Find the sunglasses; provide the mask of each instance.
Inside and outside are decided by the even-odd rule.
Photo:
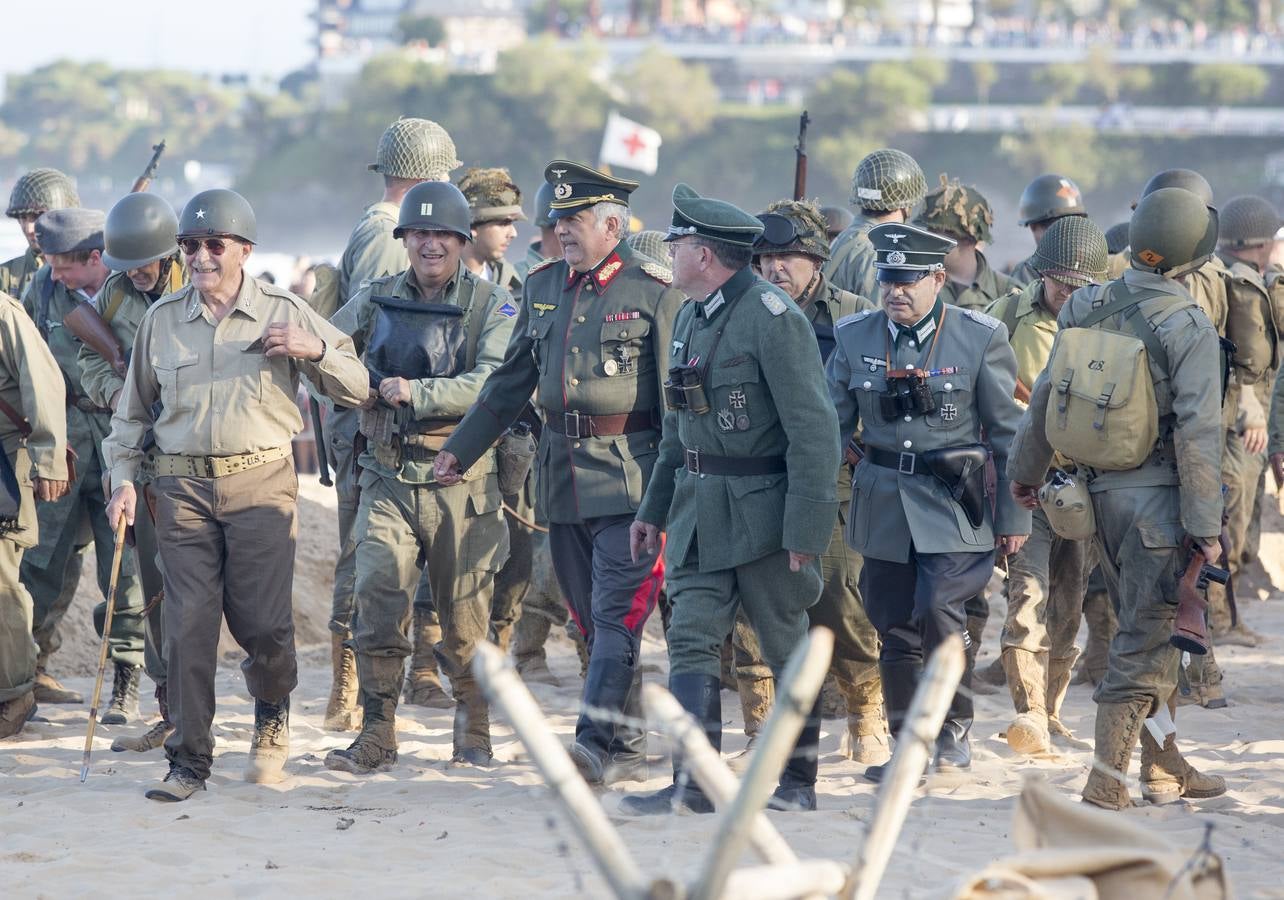
[[[757,242],[758,247],[765,245],[783,246],[793,243],[798,236],[798,231],[793,220],[783,215],[774,213],[766,213],[757,217],[763,225],[764,229]]]
[[[179,245],[185,254],[189,256],[195,256],[203,245],[211,256],[221,256],[227,248],[229,242],[221,238],[189,239],[179,240]]]

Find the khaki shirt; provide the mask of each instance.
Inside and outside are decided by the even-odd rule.
[[[304,428],[296,400],[301,373],[322,393],[343,405],[356,406],[368,396],[368,375],[354,352],[351,340],[291,293],[245,274],[235,307],[221,322],[215,320],[191,285],[161,299],[148,310],[138,330],[123,392],[104,448],[113,486],[135,479],[148,429],[154,429],[157,451],[167,454],[231,456],[286,446]],[[325,341],[326,350],[320,362],[264,356],[260,339],[269,324],[287,321],[301,326]],[[153,420],[152,407],[158,400],[163,405]]]
[[[0,397],[27,421],[33,431],[24,443],[18,428],[7,415],[0,413],[0,440],[14,470],[21,494],[18,530],[3,536],[25,547],[35,546],[37,539],[35,507],[31,487],[33,475],[50,480],[66,480],[66,446],[65,388],[56,361],[26,312],[13,298],[0,293]]]
[[[341,306],[367,281],[399,273],[407,269],[409,260],[402,240],[392,237],[399,214],[398,204],[381,201],[371,205],[353,229],[339,264],[339,297]]]
[[[1046,366],[1058,330],[1056,318],[1046,307],[1043,297],[1043,285],[1041,279],[1028,283],[1020,294],[1010,294],[998,299],[986,310],[987,314],[1010,326],[1009,341],[1016,356],[1018,382],[1029,389]]]

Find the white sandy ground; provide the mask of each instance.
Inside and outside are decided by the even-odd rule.
[[[217,678],[216,761],[208,791],[180,805],[144,800],[144,786],[166,772],[161,750],[144,755],[110,753],[111,738],[138,728],[98,726],[89,783],[78,783],[87,707],[46,706],[20,736],[0,743],[0,897],[57,897],[88,895],[224,897],[608,896],[602,882],[505,722],[492,724],[498,766],[491,770],[449,769],[450,713],[403,707],[399,712],[400,762],[391,772],[366,779],[330,772],[320,762],[325,752],[351,739],[319,728],[330,678],[324,626],[329,597],[326,563],[334,532],[331,494],[305,479],[296,602],[301,646],[301,683],[294,695],[288,780],[278,786],[254,786],[242,781],[253,712],[232,652]],[[1141,808],[1123,813],[1148,823],[1183,847],[1195,847],[1209,822],[1213,846],[1225,859],[1239,897],[1284,897],[1284,663],[1284,602],[1260,588],[1242,601],[1245,621],[1271,639],[1260,648],[1219,647],[1232,706],[1219,712],[1183,707],[1178,718],[1183,749],[1198,766],[1228,778],[1228,795],[1191,805]],[[1008,832],[1014,798],[1027,774],[1043,776],[1070,796],[1077,796],[1091,756],[1087,747],[1062,746],[1059,762],[1015,759],[998,735],[1011,713],[1006,694],[979,698],[971,775],[934,778],[913,806],[879,896],[937,896],[956,879],[1011,851]],[[850,859],[875,808],[875,788],[860,777],[860,767],[838,756],[840,722],[827,722],[821,744],[820,812],[770,816],[801,856]],[[644,870],[690,877],[697,871],[715,823],[713,817],[682,816],[616,822]],[[552,666],[565,686],[534,690],[557,731],[570,739],[578,690],[578,663],[568,641],[559,637],[551,646]],[[96,658],[82,590],[56,666],[59,675]],[[1261,552],[1275,584],[1284,584],[1284,533],[1272,508]],[[1080,738],[1091,739],[1093,710],[1088,688],[1074,686],[1063,718]],[[744,746],[736,697],[724,691],[725,748],[732,753]],[[652,679],[663,679],[664,653],[654,621],[643,652]],[[669,780],[667,757],[654,763],[648,789],[660,788]],[[87,694],[93,686],[87,670],[67,681]],[[601,801],[613,812],[622,794],[608,790]],[[999,623],[992,618],[985,651],[992,652]],[[155,711],[146,681],[144,711]],[[651,753],[668,752],[655,735]]]

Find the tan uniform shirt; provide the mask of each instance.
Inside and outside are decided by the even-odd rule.
[[[368,376],[349,338],[314,312],[297,296],[245,274],[235,308],[219,323],[202,303],[198,291],[190,285],[156,302],[146,313],[138,331],[119,406],[112,420],[112,432],[103,446],[114,486],[134,479],[143,455],[143,442],[148,429],[153,427],[158,451],[167,454],[231,456],[286,446],[304,426],[296,402],[300,374],[305,375],[319,391],[341,404],[355,407],[368,396]],[[320,337],[327,346],[319,362],[263,355],[261,338],[269,323],[292,322]],[[152,406],[158,399],[163,406],[153,421]]]

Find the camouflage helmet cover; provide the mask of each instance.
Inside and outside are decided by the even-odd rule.
[[[252,208],[246,199],[235,191],[219,188],[203,191],[193,196],[184,207],[179,219],[178,239],[223,235],[235,237],[250,243],[257,243],[256,217]]]
[[[178,218],[169,203],[157,195],[142,192],[128,194],[115,203],[107,215],[104,230],[105,249],[102,257],[105,265],[116,271],[128,271],[177,254]]]
[[[991,228],[993,224],[993,212],[987,200],[974,187],[963,185],[956,180],[952,181],[944,173],[940,177],[940,186],[925,196],[923,212],[918,217],[919,224],[932,231],[958,236],[969,237],[978,242],[988,242],[991,237]]]
[[[858,208],[879,211],[890,211],[898,209],[912,209],[923,199],[927,189],[926,179],[920,166],[912,157],[900,150],[884,148],[872,152],[862,159],[854,172],[850,200],[851,205]]]
[[[521,192],[505,168],[468,168],[458,182],[458,187],[469,203],[473,225],[502,220],[525,220],[526,216],[521,207]]]
[[[1041,237],[1034,255],[1033,266],[1040,275],[1047,275],[1069,284],[1080,286],[1101,281],[1107,272],[1108,254],[1105,235],[1097,225],[1085,216],[1065,216],[1055,220]]]
[[[753,247],[756,254],[788,253],[797,252],[811,256],[823,262],[830,258],[830,243],[828,238],[827,223],[817,206],[812,202],[788,199],[772,202],[759,218],[764,222],[764,230]],[[781,217],[788,220],[784,233],[790,235],[782,242],[776,237],[771,222],[774,217]]]
[[[435,181],[426,181],[412,187],[403,198],[399,213],[398,222],[393,232],[395,238],[401,239],[407,230],[443,231],[456,234],[465,241],[472,241],[472,217],[468,202],[459,188],[449,182]]]
[[[1063,176],[1054,174],[1045,174],[1036,178],[1027,185],[1019,199],[1018,224],[1023,227],[1065,216],[1081,216],[1086,214],[1081,192],[1073,181]]]
[[[435,122],[426,119],[402,117],[390,125],[383,133],[378,144],[375,161],[368,166],[369,170],[386,176],[409,179],[441,180],[462,164],[457,158],[455,145],[446,130]]]
[[[80,199],[73,182],[66,174],[55,168],[36,168],[20,176],[12,189],[6,214],[10,217],[43,212],[48,210],[79,207]]]
[[[1216,246],[1218,231],[1218,213],[1195,194],[1182,188],[1164,187],[1149,193],[1140,200],[1130,221],[1129,234],[1132,267],[1174,278],[1201,266],[1211,255]]]
[[[1263,246],[1274,241],[1282,223],[1279,214],[1270,202],[1258,196],[1248,195],[1228,200],[1219,212],[1219,242],[1221,246],[1233,249],[1243,249]]]

